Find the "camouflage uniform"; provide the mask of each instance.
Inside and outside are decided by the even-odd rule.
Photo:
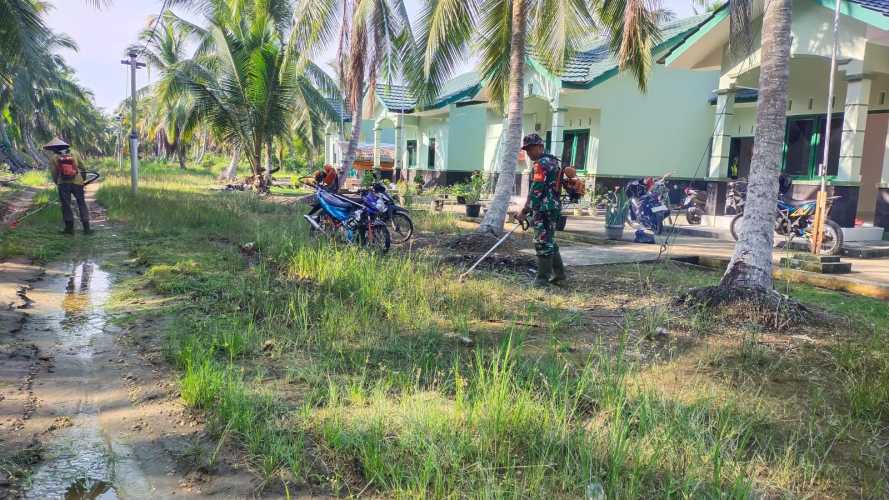
[[[559,160],[554,156],[545,154],[535,162],[532,173],[529,196],[530,219],[535,231],[535,249],[538,257],[552,256],[558,252],[558,246],[554,240],[556,222],[561,214],[561,205],[557,186],[559,173]]]

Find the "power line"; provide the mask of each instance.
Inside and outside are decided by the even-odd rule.
[[[154,37],[161,18],[169,6],[170,0],[164,0],[159,14],[156,17],[153,24],[150,35],[146,40],[142,48],[138,53],[137,57],[141,57],[147,51],[148,45]]]

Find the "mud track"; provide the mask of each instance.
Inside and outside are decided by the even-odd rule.
[[[146,326],[125,330],[115,326],[106,306],[117,278],[102,269],[107,256],[91,255],[42,267],[23,260],[0,262],[0,498],[53,499],[253,498],[257,495],[253,476],[238,463],[237,455],[223,445],[221,457],[208,467],[205,457],[219,444],[207,436],[200,418],[180,405],[175,377],[163,360],[159,341]],[[104,213],[91,199],[96,229],[103,231]]]

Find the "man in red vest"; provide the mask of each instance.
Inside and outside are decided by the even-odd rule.
[[[85,172],[80,161],[71,154],[69,145],[63,141],[55,139],[43,148],[53,151],[54,155],[52,176],[53,182],[57,185],[65,227],[63,234],[74,235],[74,216],[69,199],[73,196],[77,204],[80,218],[85,234],[91,234],[88,208],[86,204],[84,190]]]

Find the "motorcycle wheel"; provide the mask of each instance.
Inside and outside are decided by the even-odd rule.
[[[627,226],[634,230],[637,229],[643,228],[643,226],[638,220],[638,215],[636,215],[636,209],[631,205],[627,207],[625,221]]]
[[[697,225],[701,224],[702,220],[702,216],[700,210],[696,207],[693,206],[688,208],[686,212],[686,216],[687,222],[691,225]]]
[[[388,222],[388,227],[390,234],[392,243],[399,244],[406,242],[411,238],[414,231],[413,223],[409,216],[405,213],[399,211],[393,213]]]
[[[743,217],[743,213],[735,215],[730,224],[730,231],[733,238],[736,242],[739,239],[740,223]]]
[[[654,228],[653,226],[651,229],[653,233],[657,235],[661,235],[663,233],[664,227],[664,219],[657,217],[656,217],[654,222],[653,223]]]
[[[369,227],[359,231],[358,236],[359,244],[376,252],[383,254],[387,252],[391,245],[391,239],[390,234],[386,226],[382,224],[374,224]]]
[[[837,255],[841,252],[843,243],[843,233],[841,227],[835,222],[829,219],[825,221],[824,235],[820,251],[820,254],[830,256]]]

